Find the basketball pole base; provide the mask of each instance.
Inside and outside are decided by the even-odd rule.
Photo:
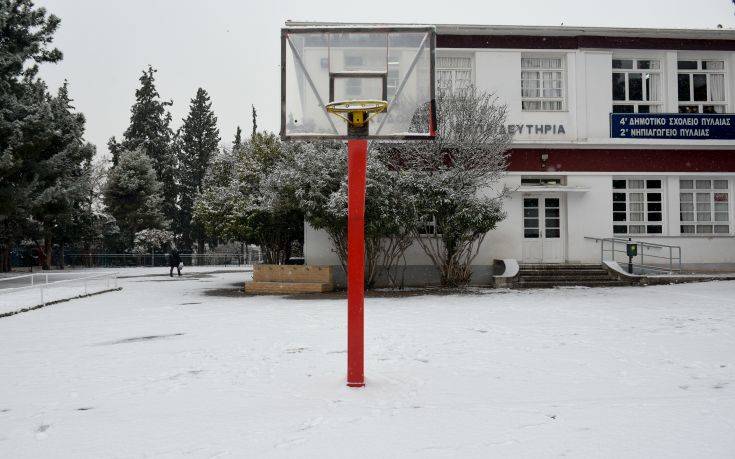
[[[364,369],[364,219],[366,184],[367,140],[348,140],[348,211],[347,252],[347,286],[348,310],[347,387],[361,387],[365,386]]]

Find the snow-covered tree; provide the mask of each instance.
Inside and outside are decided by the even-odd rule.
[[[131,109],[130,123],[123,135],[123,139],[119,144],[113,136],[108,144],[109,149],[113,156],[113,165],[117,164],[120,151],[132,151],[140,149],[150,158],[158,181],[162,183],[162,209],[166,218],[171,221],[176,221],[178,217],[178,189],[176,181],[178,164],[176,152],[173,143],[173,133],[170,126],[172,118],[168,109],[174,102],[162,100],[155,85],[155,74],[157,70],[150,65],[139,78],[140,86],[135,93],[136,100]]]
[[[217,119],[212,110],[212,104],[209,96],[204,89],[199,88],[195,96],[191,101],[190,110],[182,125],[180,133],[181,147],[179,175],[180,191],[180,212],[179,223],[183,251],[188,252],[192,250],[193,241],[197,241],[197,253],[204,253],[205,235],[202,227],[191,220],[195,196],[202,191],[202,183],[211,158],[217,151],[220,138],[217,126]]]
[[[229,159],[216,158],[210,168],[194,207],[194,220],[205,227],[207,235],[223,240],[260,245],[266,263],[281,264],[290,258],[294,243],[303,243],[303,215],[293,200],[281,199],[289,194],[283,187],[287,184],[271,180],[282,163],[291,162],[286,159],[293,152],[273,134],[257,133],[249,140],[244,142],[240,148],[233,151],[233,157]]]
[[[42,141],[38,146],[40,155],[36,157],[35,172],[36,190],[31,197],[30,208],[34,223],[29,234],[33,239],[42,258],[44,269],[49,269],[51,260],[51,251],[53,243],[59,243],[62,260],[64,247],[72,238],[68,230],[74,227],[84,215],[86,209],[83,205],[89,184],[88,170],[95,152],[95,147],[83,140],[85,120],[83,115],[74,111],[68,91],[68,86],[65,81],[55,97],[47,96],[50,117],[44,125]]]
[[[172,231],[161,229],[149,228],[136,232],[134,238],[134,244],[133,251],[139,253],[149,253],[163,250],[174,241],[174,235]]]
[[[242,144],[242,130],[240,126],[237,126],[232,147],[233,150],[236,149],[240,148]]]
[[[221,150],[211,161],[202,184],[202,190],[195,198],[192,215],[193,221],[203,228],[204,233],[210,238],[218,242],[226,242],[230,241],[245,242],[245,235],[240,233],[234,209],[235,204],[240,194],[235,182],[235,171],[237,164],[235,153],[231,150]]]
[[[33,0],[0,0],[0,271],[10,271],[10,251],[12,246],[26,236],[35,226],[31,220],[31,201],[38,190],[35,171],[38,159],[46,154],[43,150],[44,138],[48,135],[47,126],[51,116],[46,86],[37,76],[38,66],[43,63],[55,63],[62,59],[62,52],[51,46],[54,34],[60,23],[60,19],[52,14],[48,14],[45,8],[35,7]]]
[[[343,267],[346,267],[347,243],[347,159],[345,144],[338,142],[321,141],[308,143],[294,142],[288,146],[294,152],[275,168],[275,172],[268,179],[268,189],[279,189],[284,201],[290,200],[303,211],[305,220],[313,227],[326,232]],[[403,193],[396,175],[374,154],[368,157],[367,170],[365,224],[366,267],[365,272],[365,283],[367,287],[372,287],[383,269],[391,285],[398,286],[400,282],[394,268],[410,243],[410,232],[406,229],[413,224],[411,201],[403,199]]]
[[[168,224],[162,211],[161,185],[158,181],[150,159],[141,149],[133,151],[124,151],[119,155],[117,164],[109,172],[104,192],[104,202],[111,215],[115,218],[119,231],[116,240],[116,249],[124,251],[133,249],[135,234],[144,229],[166,229]]]
[[[506,153],[512,138],[502,127],[506,122],[507,109],[494,96],[471,86],[457,91],[440,93],[437,102],[437,115],[440,122],[436,140],[387,145],[383,154],[401,177],[407,199],[412,201],[418,215],[433,222],[431,231],[423,231],[421,223],[413,226],[414,237],[440,273],[443,286],[464,286],[470,281],[472,273],[471,265],[477,255],[486,235],[505,216],[501,208],[501,200],[507,190],[498,188],[497,184],[505,173],[507,160]],[[424,117],[427,113],[418,113],[417,117]],[[495,189],[495,195],[486,195]]]

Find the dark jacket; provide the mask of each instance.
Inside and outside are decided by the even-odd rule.
[[[169,254],[169,265],[172,267],[177,267],[181,261],[180,255],[177,249],[172,249]]]

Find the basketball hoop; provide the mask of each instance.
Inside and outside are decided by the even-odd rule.
[[[364,367],[364,284],[365,244],[364,240],[366,177],[368,139],[432,140],[436,135],[435,84],[435,50],[436,34],[433,26],[308,26],[286,27],[281,31],[281,137],[286,140],[338,139],[347,141],[348,226],[347,231],[347,386],[360,387],[365,386]],[[335,115],[346,123],[335,122]]]
[[[348,135],[352,137],[365,136],[369,134],[368,127],[369,121],[379,113],[383,113],[387,111],[388,103],[382,100],[346,100],[344,101],[336,101],[326,104],[325,108],[328,113],[335,115],[347,122],[348,128]]]

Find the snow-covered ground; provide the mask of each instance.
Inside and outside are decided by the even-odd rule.
[[[72,299],[91,294],[103,292],[116,288],[119,278],[158,276],[166,276],[170,268],[154,267],[123,268],[69,269],[61,271],[38,272],[33,274],[23,273],[10,273],[0,279],[0,315],[19,311],[56,301]],[[214,267],[198,266],[185,268],[184,274],[210,272],[210,273],[242,271],[252,271],[252,266],[228,266]]]
[[[352,457],[733,457],[735,453],[735,281],[638,288],[541,290],[366,299],[366,388],[345,388],[345,301],[321,296],[298,299],[240,295],[233,289],[250,274],[233,272],[211,274],[190,272],[182,279],[159,276],[122,278],[122,290],[0,319],[0,457]]]

